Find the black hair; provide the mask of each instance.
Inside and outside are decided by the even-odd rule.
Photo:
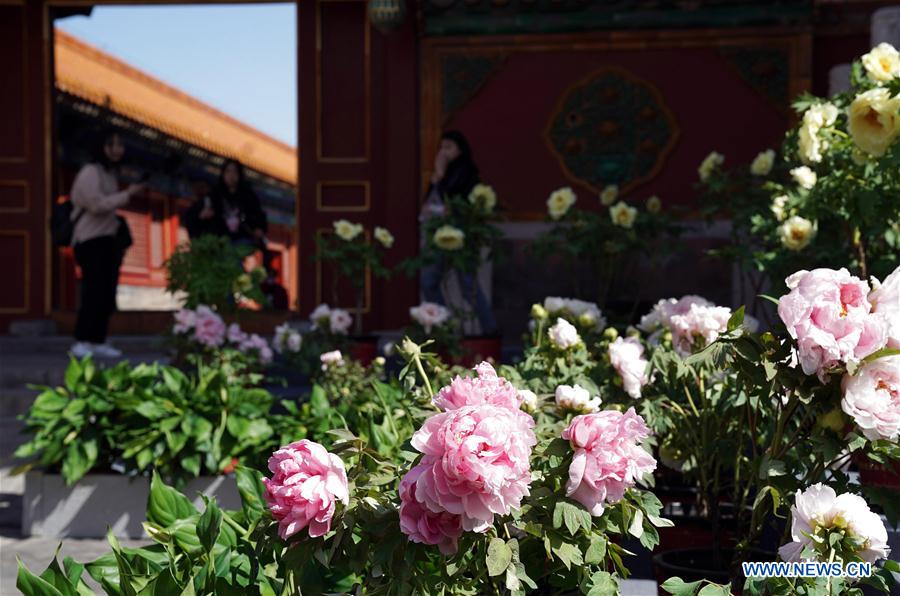
[[[447,169],[440,185],[440,192],[447,196],[467,196],[471,190],[480,180],[479,171],[474,161],[470,144],[462,132],[455,130],[443,132],[441,138],[454,142],[459,150],[459,156],[447,165]]]
[[[230,165],[234,165],[237,169],[238,175],[238,179],[237,190],[239,191],[245,188],[247,185],[244,166],[239,160],[233,158],[229,158],[224,161],[220,171],[216,186],[217,190],[224,192],[228,192],[227,184],[225,183],[224,176],[226,170]]]
[[[91,154],[92,162],[100,165],[107,170],[112,170],[118,167],[118,164],[111,162],[107,155],[105,150],[106,146],[113,138],[117,136],[123,141],[121,131],[111,127],[105,127],[97,130],[94,136],[94,140]]]

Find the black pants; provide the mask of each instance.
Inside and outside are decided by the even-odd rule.
[[[74,249],[75,258],[82,272],[80,304],[74,336],[77,341],[101,344],[106,341],[109,320],[116,307],[116,294],[120,267],[122,260],[122,249],[114,236],[102,236],[77,244]]]

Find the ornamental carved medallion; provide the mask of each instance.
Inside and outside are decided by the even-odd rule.
[[[623,193],[655,176],[675,144],[679,133],[674,118],[657,89],[648,82],[620,69],[605,68],[591,74],[565,91],[549,121],[546,131],[546,140],[551,150],[557,157],[567,177],[598,192],[608,184],[617,184]]]

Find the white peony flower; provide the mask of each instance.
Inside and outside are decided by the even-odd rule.
[[[546,297],[544,300],[543,306],[546,311],[551,314],[557,313],[566,309],[567,299],[560,297]]]
[[[791,542],[784,545],[778,550],[782,559],[789,562],[797,562],[805,559],[802,554],[804,549],[813,545],[812,535],[817,535],[823,530],[835,528],[845,529],[865,543],[857,554],[865,561],[874,562],[888,556],[890,549],[887,544],[887,531],[879,516],[871,511],[862,497],[849,493],[845,493],[838,496],[831,487],[818,483],[796,493],[795,504],[791,508],[792,519],[791,528]]]
[[[338,350],[322,353],[320,356],[321,367],[323,371],[327,370],[331,366],[342,366],[344,363],[342,353]]]
[[[814,223],[806,219],[799,216],[792,216],[781,225],[779,229],[779,235],[783,246],[790,250],[797,251],[801,250],[810,244],[816,233],[816,228]]]
[[[751,175],[759,176],[767,176],[771,171],[774,164],[775,154],[774,150],[768,149],[758,154],[752,162],[750,168]]]
[[[813,188],[817,181],[817,174],[807,166],[801,166],[790,170],[790,173],[799,186],[808,190]]]
[[[654,195],[647,199],[645,206],[647,212],[652,214],[656,214],[660,212],[662,208],[662,204],[661,200],[658,196]]]
[[[703,160],[698,169],[698,173],[701,181],[705,182],[713,172],[716,169],[724,163],[724,156],[714,151],[713,151]]]
[[[615,225],[628,229],[632,228],[637,215],[637,209],[628,205],[621,201],[609,208],[610,218]]]
[[[563,318],[557,318],[557,323],[548,330],[548,334],[551,341],[555,346],[561,349],[567,349],[577,345],[582,341],[575,327]]]
[[[300,333],[295,330],[286,323],[275,327],[274,336],[272,346],[276,352],[281,353],[292,352],[294,353],[299,352],[302,344],[302,337]]]
[[[425,330],[426,333],[430,333],[433,328],[442,325],[450,319],[450,311],[442,305],[430,302],[424,302],[419,305],[409,309],[411,318],[421,325]]]
[[[528,389],[519,389],[518,393],[521,398],[521,408],[525,411],[531,413],[535,412],[538,408],[538,399],[536,394],[532,391]]]
[[[547,201],[548,213],[553,220],[557,220],[564,216],[576,201],[576,196],[570,187],[564,187],[553,191]]]
[[[601,403],[600,397],[591,398],[589,391],[576,384],[574,386],[564,385],[558,386],[555,391],[555,401],[558,407],[564,411],[570,411],[585,414],[599,411]]]
[[[618,197],[619,191],[619,187],[616,185],[608,185],[601,191],[600,196],[600,200],[602,205],[607,206],[611,205],[615,202]]]
[[[844,412],[853,418],[863,434],[870,440],[883,439],[896,442],[900,436],[900,354],[876,359],[865,364],[852,376],[846,373],[842,382],[843,396],[841,405]]]
[[[641,388],[650,381],[647,371],[649,362],[643,358],[644,348],[639,339],[632,337],[625,339],[619,337],[610,344],[608,350],[611,365],[615,368],[622,380],[625,392],[634,399],[641,397]]]
[[[321,325],[327,321],[330,321],[330,316],[331,310],[329,306],[323,303],[317,306],[311,313],[309,317],[313,329],[317,329]]]
[[[900,52],[889,43],[883,42],[861,57],[862,63],[867,72],[869,78],[877,82],[884,82],[889,81],[894,78],[900,76]]]
[[[329,326],[331,333],[335,334],[346,335],[348,332],[353,320],[352,316],[345,310],[336,308],[331,310],[329,317]]]

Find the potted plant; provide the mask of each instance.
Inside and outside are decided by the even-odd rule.
[[[460,341],[466,354],[499,360],[501,353],[501,342],[499,336],[493,334],[495,329],[488,330],[489,334],[485,334],[485,314],[481,310],[490,308],[483,296],[477,280],[477,273],[483,262],[492,260],[498,256],[498,242],[502,234],[495,224],[497,217],[495,210],[497,199],[494,191],[489,185],[479,184],[474,187],[468,197],[454,196],[445,198],[445,214],[432,217],[421,226],[425,241],[418,256],[405,261],[401,266],[409,275],[427,268],[440,272],[441,295],[446,297],[450,275],[456,275],[470,310],[456,309],[462,317],[464,325],[478,321],[483,335],[467,335]]]
[[[331,299],[333,304],[339,304],[339,283],[342,278],[349,283],[354,292],[356,314],[354,328],[355,342],[367,345],[366,353],[360,356],[369,360],[374,357],[376,337],[363,337],[363,310],[365,303],[365,291],[368,272],[379,278],[387,278],[391,272],[383,263],[384,251],[393,245],[394,239],[391,233],[385,228],[375,227],[373,232],[374,242],[361,224],[342,219],[333,222],[333,233],[316,235],[317,253],[311,258],[332,265],[334,274],[332,278]]]
[[[680,232],[668,213],[663,210],[662,201],[656,195],[647,199],[643,211],[623,200],[616,185],[608,185],[600,194],[601,211],[576,208],[577,197],[571,188],[566,187],[555,190],[547,200],[547,220],[552,226],[534,242],[531,249],[536,257],[544,259],[559,255],[563,261],[562,266],[571,276],[573,293],[577,298],[594,297],[598,306],[607,310],[610,289],[615,283],[619,288],[630,276],[645,279],[647,275],[633,276],[628,273],[638,266],[637,255],[650,259],[650,267],[659,267],[662,255],[669,254],[676,247],[669,241]],[[628,289],[634,297],[631,304],[617,304],[622,318],[629,321],[634,317],[641,291],[639,286]],[[584,287],[584,274],[579,267],[586,262],[596,286]]]

